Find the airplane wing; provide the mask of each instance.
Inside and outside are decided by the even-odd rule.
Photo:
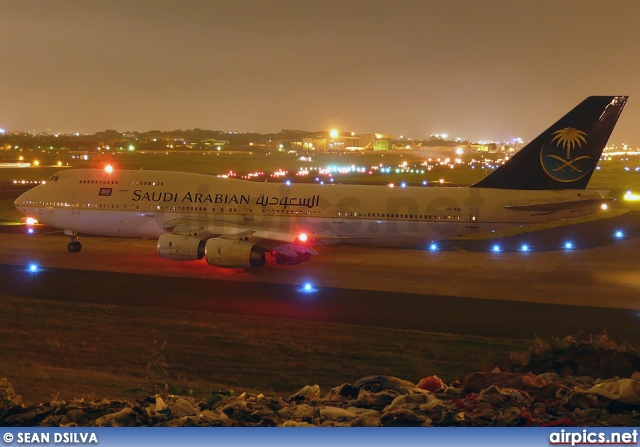
[[[299,235],[290,232],[243,225],[236,222],[231,222],[220,219],[198,219],[183,218],[167,221],[162,227],[173,234],[188,236],[196,236],[202,239],[220,238],[232,240],[241,240],[249,242],[267,251],[271,251],[291,257],[296,256],[301,253],[318,254],[313,248],[296,240]]]
[[[598,199],[591,199],[571,201],[547,202],[541,203],[509,204],[503,206],[505,209],[515,211],[546,211],[550,212],[575,208],[582,208],[586,206],[591,207],[595,206],[597,207],[601,206],[603,202],[608,199],[600,198]]]

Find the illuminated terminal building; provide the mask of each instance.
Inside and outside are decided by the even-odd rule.
[[[391,149],[392,136],[380,134],[357,134],[353,132],[340,132],[333,130],[312,133],[302,138],[300,142],[292,142],[292,147],[297,146],[303,149],[322,152],[343,151],[357,151],[364,150],[385,151]]]

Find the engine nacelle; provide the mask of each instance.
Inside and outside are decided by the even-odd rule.
[[[157,249],[160,256],[167,259],[181,261],[189,261],[202,259],[205,255],[205,249],[206,241],[197,237],[172,234],[164,234],[159,237],[157,244]]]
[[[220,238],[214,238],[206,241],[205,250],[205,255],[207,262],[211,265],[220,267],[233,268],[262,267],[265,263],[265,253],[250,243],[242,241]]]

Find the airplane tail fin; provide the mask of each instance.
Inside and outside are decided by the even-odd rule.
[[[534,190],[585,189],[629,96],[591,96],[586,99],[513,156],[509,161],[472,187],[507,189]]]

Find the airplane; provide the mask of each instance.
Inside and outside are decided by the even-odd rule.
[[[261,267],[266,263],[266,253],[273,255],[278,264],[298,264],[317,254],[315,247],[324,244],[348,244],[388,247],[414,246],[463,235],[587,215],[597,212],[605,201],[601,192],[585,189],[628,97],[624,96],[592,96],[587,98],[481,181],[468,187],[397,187],[366,185],[260,183],[201,174],[165,171],[94,169],[69,169],[54,174],[47,182],[24,193],[13,203],[20,212],[41,222],[63,230],[71,239],[67,247],[69,252],[81,251],[78,233],[107,236],[157,238],[157,251],[161,257],[176,261],[206,260],[210,265],[229,268]]]

